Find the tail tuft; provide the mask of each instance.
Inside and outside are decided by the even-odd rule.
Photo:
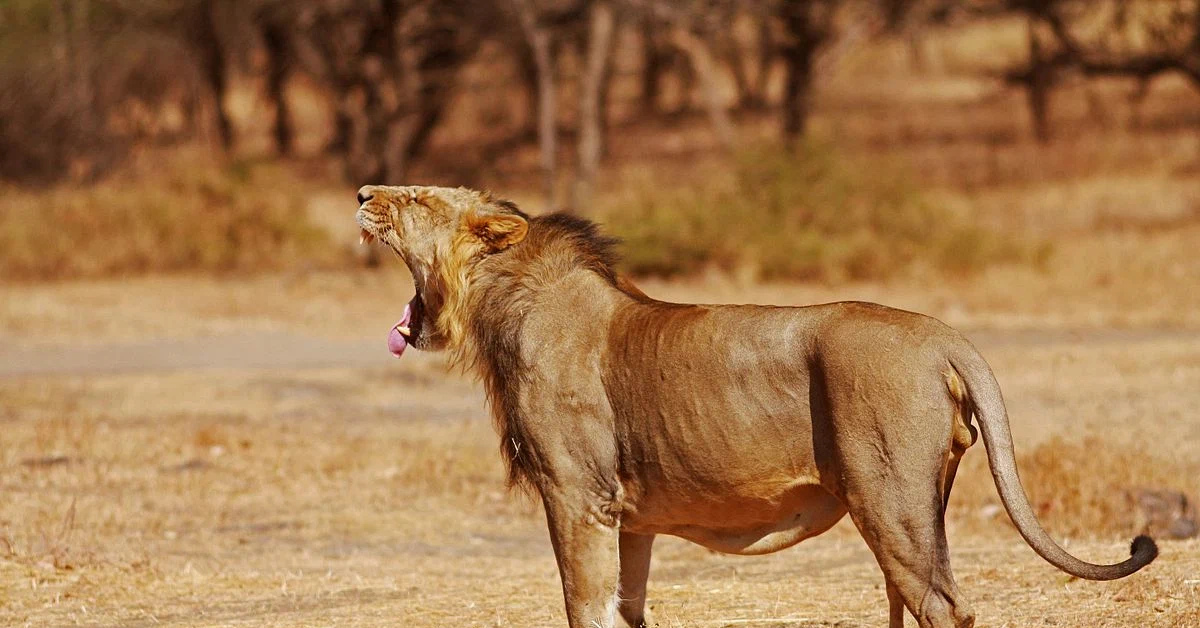
[[[1143,565],[1153,561],[1158,555],[1158,549],[1154,540],[1148,536],[1144,535],[1139,535],[1131,542],[1131,555],[1137,562]]]

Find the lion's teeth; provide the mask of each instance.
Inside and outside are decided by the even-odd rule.
[[[404,336],[411,336],[411,329],[407,326],[403,326],[399,325],[394,328],[398,331]]]

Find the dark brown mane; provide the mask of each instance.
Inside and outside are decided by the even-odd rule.
[[[497,208],[526,218],[529,224],[528,234],[521,242],[500,253],[484,258],[477,267],[471,290],[469,331],[474,348],[474,366],[484,381],[501,441],[501,451],[507,467],[509,485],[529,488],[530,481],[543,473],[543,465],[536,451],[529,446],[519,414],[519,391],[525,383],[519,341],[524,315],[531,307],[541,286],[549,285],[574,268],[584,268],[595,273],[616,289],[638,299],[647,298],[616,272],[618,240],[602,234],[595,223],[580,217],[561,212],[527,218],[514,204],[504,201],[491,201]]]
[[[615,249],[620,243],[619,239],[601,234],[598,224],[584,218],[564,212],[558,212],[529,218],[530,230],[523,246],[540,249],[551,243],[569,243],[576,253],[578,262],[603,277],[615,286],[617,282],[616,266],[619,262],[619,256]]]

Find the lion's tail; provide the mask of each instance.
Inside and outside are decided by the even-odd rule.
[[[987,452],[991,471],[1001,499],[1011,519],[1026,542],[1043,558],[1060,569],[1074,576],[1091,580],[1112,580],[1127,576],[1139,570],[1155,559],[1158,553],[1157,545],[1150,537],[1142,535],[1135,538],[1131,545],[1131,558],[1116,564],[1102,565],[1085,562],[1068,553],[1052,539],[1038,521],[1020,482],[1007,414],[999,386],[989,366],[975,349],[964,341],[962,348],[950,355],[950,363],[964,381],[968,392]]]

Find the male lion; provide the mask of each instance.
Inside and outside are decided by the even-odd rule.
[[[388,340],[397,357],[410,345],[427,350],[448,349],[456,362],[475,368],[485,383],[512,481],[536,489],[543,501],[572,628],[646,625],[645,588],[654,534],[672,534],[724,553],[749,554],[774,552],[826,531],[848,512],[884,571],[892,628],[902,627],[904,607],[925,627],[972,626],[974,621],[952,577],[943,517],[959,460],[976,438],[972,415],[981,429],[995,483],[1007,511],[1026,542],[1049,563],[1080,578],[1104,580],[1127,576],[1153,561],[1158,549],[1148,536],[1134,539],[1131,558],[1113,566],[1085,563],[1060,548],[1039,525],[1019,482],[1005,407],[989,365],[963,336],[935,319],[870,303],[847,302],[805,307],[683,305],[652,300],[614,272],[612,245],[590,222],[564,214],[529,217],[510,203],[467,189],[367,186],[359,190],[357,219],[366,242],[379,238],[405,260],[417,291]]]

